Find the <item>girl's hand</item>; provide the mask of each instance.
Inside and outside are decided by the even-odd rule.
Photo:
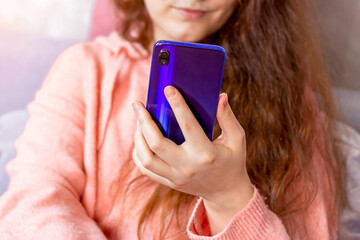
[[[139,124],[135,134],[135,148],[133,152],[133,158],[136,165],[142,173],[157,182],[179,191],[189,194],[203,197],[207,208],[213,208],[226,209],[237,212],[246,206],[252,197],[253,189],[247,173],[245,164],[246,156],[246,144],[244,131],[231,110],[226,93],[220,95],[217,114],[217,118],[223,133],[213,143],[209,140],[179,92],[174,87],[168,86],[165,90],[165,94],[178,122],[186,141],[182,145],[178,145],[163,136],[148,112],[141,103],[137,102],[133,104]]]

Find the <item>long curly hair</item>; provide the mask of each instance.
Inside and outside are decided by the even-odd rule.
[[[281,218],[290,236],[296,239],[308,239],[307,220],[310,214],[307,210],[319,192],[319,186],[335,197],[324,203],[328,205],[328,223],[336,229],[343,201],[342,194],[342,166],[335,153],[332,133],[333,121],[336,117],[329,79],[323,59],[322,52],[315,22],[311,16],[309,2],[305,0],[238,0],[234,13],[223,27],[215,33],[202,40],[203,43],[222,45],[227,50],[227,60],[224,75],[222,91],[228,93],[230,105],[246,133],[247,151],[247,171],[252,182],[259,190],[269,208]],[[149,198],[140,216],[138,231],[140,239],[155,209],[162,209],[160,216],[161,228],[158,238],[164,239],[170,227],[176,221],[180,227],[179,210],[193,202],[194,197],[159,185]],[[118,31],[127,41],[141,43],[147,50],[153,39],[152,23],[142,0],[112,0],[121,15]],[[216,124],[215,136],[220,135],[220,129]],[[318,177],[322,171],[327,178]],[[318,164],[314,158],[322,160]],[[135,29],[137,34],[133,34]]]

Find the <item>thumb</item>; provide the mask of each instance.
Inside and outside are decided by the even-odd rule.
[[[222,93],[219,98],[218,108],[217,113],[217,119],[220,127],[222,131],[222,135],[226,140],[233,139],[233,140],[237,139],[241,139],[243,138],[245,134],[243,129],[234,114],[229,104],[228,100],[228,96],[226,93]]]

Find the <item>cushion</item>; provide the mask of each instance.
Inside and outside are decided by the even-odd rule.
[[[340,239],[360,239],[360,215],[357,213],[360,213],[360,137],[359,133],[347,125],[341,122],[337,122],[336,127],[336,131],[334,132],[335,142],[338,152],[341,158],[345,160],[345,164],[347,173],[346,186],[347,195],[349,202],[350,207],[345,208],[342,217],[341,221],[342,225],[342,231],[340,231],[340,234],[344,234],[344,229],[348,236],[343,236],[341,235]]]
[[[334,84],[338,87],[360,91],[360,26],[360,1],[352,0],[316,0],[319,14],[319,21],[325,47],[327,51],[327,58],[330,64],[330,72],[331,72]]]
[[[56,39],[48,37],[22,33],[18,33],[2,30],[0,33],[0,92],[1,99],[0,104],[0,115],[18,109],[24,109],[33,98],[35,92],[40,86],[51,66],[59,54],[65,49],[76,42],[76,40],[72,40]]]
[[[353,90],[340,88],[333,88],[333,90],[335,101],[337,105],[338,111],[339,109],[340,118],[349,125],[354,128],[359,132],[360,132],[360,91]]]
[[[98,36],[103,35],[101,36],[107,35],[113,31],[115,30],[116,23],[115,8],[111,3],[110,1],[112,0],[97,0],[95,3],[90,30],[90,40],[92,40]]]

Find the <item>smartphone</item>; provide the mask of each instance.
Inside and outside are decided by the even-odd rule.
[[[183,96],[187,104],[202,127],[208,138],[212,141],[216,117],[218,103],[225,63],[226,53],[222,47],[214,45],[169,41],[161,40],[154,45],[152,57],[150,77],[146,107],[149,112],[161,131],[163,135],[179,145],[185,141],[184,137],[171,108],[164,94],[164,88],[170,85],[175,87]]]

